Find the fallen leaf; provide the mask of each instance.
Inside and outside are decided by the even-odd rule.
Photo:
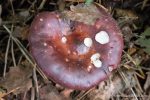
[[[23,39],[21,40],[26,40],[28,36],[29,30],[29,26],[22,27],[18,26],[16,26],[14,30],[13,35],[15,37]]]
[[[122,17],[134,20],[137,19],[138,19],[138,17],[136,13],[131,10],[121,9],[115,9],[117,17]]]
[[[124,40],[126,43],[130,43],[131,39],[134,35],[132,32],[132,29],[128,26],[130,25],[124,25],[121,29],[124,36]]]
[[[116,74],[111,75],[108,80],[104,81],[99,84],[98,89],[94,89],[86,96],[90,99],[87,100],[110,100],[113,96],[117,96],[118,93],[120,93],[126,89],[129,88],[124,82],[120,75],[118,73],[114,73]],[[127,78],[126,76],[127,79],[131,85],[130,85],[131,87],[135,86],[136,83],[134,78],[131,76],[133,76],[133,72],[131,71],[127,71],[123,73],[126,74]]]
[[[19,14],[21,18],[22,16],[24,19],[28,17],[29,17],[30,14],[28,10],[24,10],[23,12],[22,10]]]
[[[44,86],[39,89],[40,96],[40,100],[68,100],[70,99],[66,98],[57,91],[56,87],[52,86],[54,85],[49,84],[45,86]]]
[[[144,51],[149,54],[150,54],[150,27],[148,27],[141,35],[141,37],[137,40],[139,45],[142,47],[143,47]]]
[[[32,75],[32,71],[31,67],[32,69],[31,64],[30,66],[28,62],[25,62],[16,67],[10,67],[10,69],[8,73],[7,72],[5,78],[1,78],[0,83],[0,87],[5,90],[7,90],[5,91],[7,92],[0,96],[5,96],[5,94],[8,94],[12,92],[15,94],[16,94],[29,90],[32,86],[32,79],[31,81],[30,76]]]
[[[70,11],[63,11],[63,13],[65,17],[65,18],[75,21],[82,22],[89,25],[94,25],[95,22],[98,17],[99,19],[100,14],[101,15],[96,7],[92,5],[88,6],[85,6],[81,5],[75,6],[71,5],[70,7]]]

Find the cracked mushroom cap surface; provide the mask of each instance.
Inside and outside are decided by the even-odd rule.
[[[70,10],[66,10],[62,12],[42,12],[37,15],[34,19],[32,23],[30,28],[29,41],[31,53],[37,64],[47,76],[47,77],[51,79],[55,82],[63,86],[68,88],[80,90],[84,90],[88,89],[97,85],[104,80],[111,74],[112,70],[116,69],[120,63],[123,46],[123,39],[119,28],[116,22],[107,12],[103,7],[97,6],[93,4],[88,6],[83,4],[79,4],[76,6],[70,6]]]

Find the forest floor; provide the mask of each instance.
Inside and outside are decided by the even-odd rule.
[[[65,0],[62,2],[64,0],[0,0],[0,100],[65,100],[63,99],[70,100],[150,100],[150,1],[148,0],[95,0],[96,3],[103,5],[118,23],[123,35],[124,41],[124,48],[122,56],[121,64],[119,66],[108,79],[100,83],[98,86],[86,91],[83,91],[67,89],[59,85],[54,83],[46,78],[39,69],[35,67],[36,65],[33,61],[30,54],[29,46],[27,36],[28,38],[29,28],[33,19],[39,12],[46,11],[51,11],[62,10],[68,7],[73,4],[84,3],[84,0]]]

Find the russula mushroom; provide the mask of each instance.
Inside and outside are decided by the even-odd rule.
[[[103,7],[97,6],[93,4],[89,5],[78,4],[77,6],[70,6],[70,10],[66,10],[62,12],[43,12],[38,14],[34,19],[32,23],[30,28],[29,41],[31,52],[33,57],[37,63],[37,64],[47,76],[55,82],[65,87],[79,90],[88,89],[97,85],[104,80],[111,74],[112,70],[117,68],[118,64],[120,63],[123,46],[123,40],[120,29],[118,27],[114,19],[107,13]]]

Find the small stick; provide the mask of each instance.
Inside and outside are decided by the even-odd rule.
[[[3,77],[5,77],[6,73],[7,61],[8,57],[8,53],[10,46],[10,39],[11,41],[10,35],[7,43],[7,46],[5,56],[5,62],[4,66]]]

